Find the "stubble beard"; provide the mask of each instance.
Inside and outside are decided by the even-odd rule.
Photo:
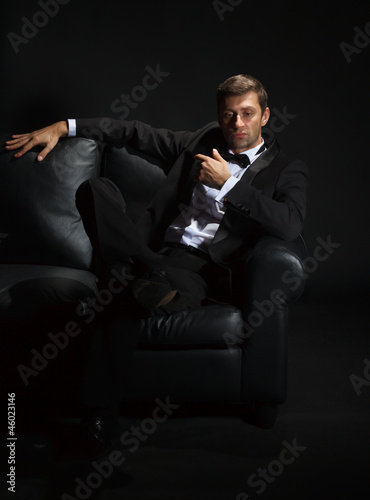
[[[247,134],[246,137],[240,138],[235,138],[231,133],[228,142],[228,144],[231,150],[236,151],[243,151],[251,148],[252,146],[253,141],[251,139]]]

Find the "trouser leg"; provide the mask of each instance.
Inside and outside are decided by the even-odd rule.
[[[207,260],[189,254],[180,249],[172,249],[168,252],[162,253],[162,251],[158,252],[161,257],[161,266],[166,272],[167,279],[170,283],[172,288],[178,290],[181,302],[187,310],[200,306],[204,300],[209,296],[211,292],[209,288],[206,276],[209,265]]]
[[[79,187],[76,193],[76,205],[81,215],[85,229],[96,252],[98,258],[104,266],[113,262],[125,262],[132,259],[138,263],[149,263],[158,261],[157,255],[150,250],[137,226],[126,214],[126,206],[120,190],[113,182],[105,178],[98,178],[83,182]]]

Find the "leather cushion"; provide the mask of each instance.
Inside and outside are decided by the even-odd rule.
[[[203,348],[210,347],[223,349],[228,347],[227,341],[230,337],[230,334],[240,332],[240,344],[244,343],[241,335],[243,322],[240,310],[233,306],[225,304],[214,304],[190,310],[181,311],[170,316],[161,316],[149,318],[142,323],[142,330],[139,341],[141,348],[146,347],[163,348],[165,347],[173,349],[186,347]],[[238,340],[234,343],[238,344]]]
[[[100,155],[98,145],[93,140],[73,138],[59,143],[43,162],[36,161],[39,148],[35,148],[19,159],[14,159],[14,153],[1,148],[0,153],[0,263],[53,265],[88,269],[91,263],[92,253],[90,242],[85,232],[78,212],[75,205],[75,192],[82,181],[98,176]],[[3,145],[9,136],[1,135],[0,144]]]
[[[85,299],[88,295],[97,294],[96,279],[95,275],[88,271],[62,267],[31,265],[0,265],[0,314],[5,316],[12,315],[23,316],[36,313],[39,305],[66,303],[77,304],[79,299]]]

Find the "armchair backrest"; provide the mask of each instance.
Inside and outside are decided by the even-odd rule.
[[[93,140],[75,138],[61,141],[42,163],[36,160],[39,149],[35,148],[19,159],[14,159],[14,152],[7,151],[3,146],[10,135],[1,134],[0,142],[0,264],[32,264],[53,265],[87,269],[91,266],[92,252],[90,242],[85,232],[78,212],[75,205],[75,191],[84,180],[99,176],[101,155],[97,143]]]

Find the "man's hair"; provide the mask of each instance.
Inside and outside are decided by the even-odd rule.
[[[241,74],[229,78],[219,85],[217,89],[217,111],[219,112],[223,100],[226,96],[235,95],[242,95],[248,92],[253,91],[257,93],[259,104],[263,113],[267,107],[268,99],[267,93],[261,82],[252,76]]]

